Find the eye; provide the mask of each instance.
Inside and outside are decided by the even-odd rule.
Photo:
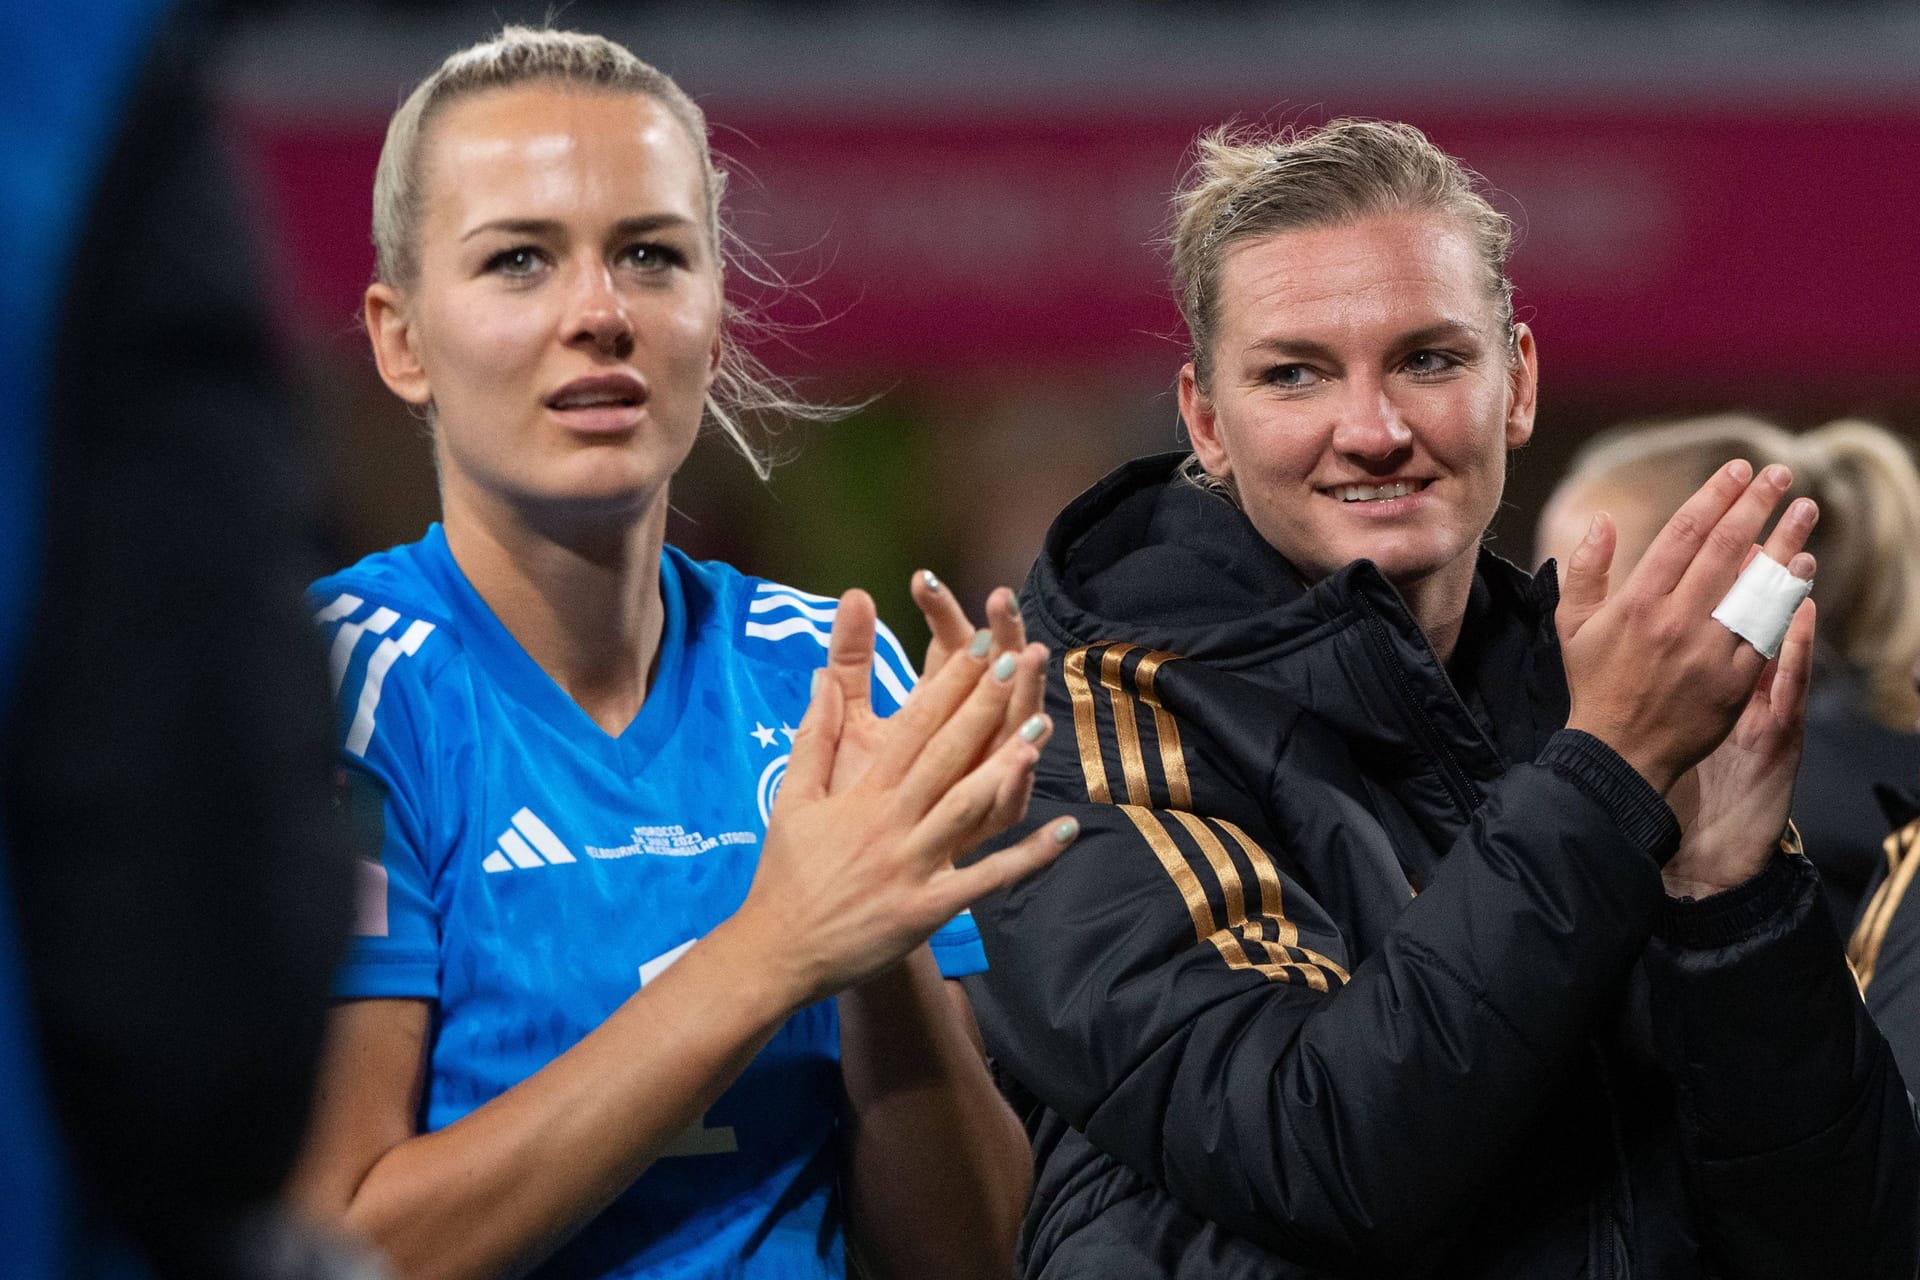
[[[686,255],[672,246],[657,242],[637,242],[624,248],[617,254],[617,262],[649,274],[686,266],[688,261]]]
[[[1403,367],[1412,375],[1429,377],[1442,374],[1460,366],[1463,362],[1458,357],[1444,352],[1424,349],[1411,353],[1403,363]]]
[[[1307,387],[1321,381],[1319,375],[1309,366],[1298,363],[1287,363],[1273,366],[1265,371],[1261,376],[1261,381],[1268,385],[1291,389]]]
[[[483,268],[485,272],[504,275],[510,277],[531,277],[544,265],[544,257],[538,249],[529,245],[520,245],[501,250],[488,258]]]

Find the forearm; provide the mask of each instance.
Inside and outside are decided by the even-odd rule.
[[[409,1278],[519,1275],[551,1253],[633,1182],[672,1141],[719,1097],[779,1028],[796,1000],[755,956],[751,938],[737,946],[725,923],[574,1046],[537,1073],[449,1127],[400,1142],[378,1160],[354,1190],[344,1213],[345,1225],[370,1237]]]
[[[1011,1272],[1013,1251],[1031,1182],[1031,1159],[1025,1132],[992,1083],[960,990],[942,979],[929,950],[922,946],[900,963],[839,996],[843,1077],[847,1096],[847,1176],[851,1232],[862,1257],[882,1276],[987,1276],[998,1280]]]

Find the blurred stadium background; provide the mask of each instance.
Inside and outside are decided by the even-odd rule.
[[[931,564],[973,600],[996,582],[1020,582],[1054,511],[1119,459],[1178,444],[1172,384],[1183,353],[1159,243],[1190,138],[1221,119],[1274,124],[1358,113],[1411,120],[1485,176],[1522,229],[1513,274],[1542,351],[1543,395],[1537,441],[1517,457],[1495,549],[1524,560],[1538,504],[1581,439],[1620,420],[1744,408],[1799,426],[1862,414],[1915,439],[1920,389],[1920,4],[1679,2],[1367,3],[909,3],[709,3],[569,5],[556,24],[610,34],[676,76],[707,110],[734,175],[734,224],[800,291],[774,299],[772,316],[795,329],[759,352],[814,397],[872,402],[842,424],[786,434],[794,458],[765,486],[717,441],[703,444],[676,488],[673,539],[688,548],[826,593],[866,584],[906,639],[922,635],[903,588],[912,567]],[[417,536],[437,510],[423,429],[379,386],[357,324],[358,297],[372,270],[367,231],[371,174],[387,114],[439,57],[508,21],[544,21],[547,8],[513,3],[362,5],[289,0],[242,7],[220,73],[228,115],[273,254],[279,320],[302,382],[338,560]]]

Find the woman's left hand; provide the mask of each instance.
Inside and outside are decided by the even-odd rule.
[[[1667,891],[1673,897],[1704,898],[1739,885],[1763,871],[1775,851],[1789,815],[1793,785],[1801,757],[1805,707],[1812,665],[1816,605],[1808,598],[1797,609],[1780,652],[1764,673],[1735,727],[1718,748],[1678,782],[1668,797],[1684,829],[1679,850],[1662,872]],[[1810,556],[1795,557],[1796,577],[1811,575]]]

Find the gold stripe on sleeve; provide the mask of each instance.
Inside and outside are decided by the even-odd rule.
[[[1171,816],[1187,831],[1201,850],[1221,887],[1224,903],[1227,927],[1231,928],[1246,923],[1247,915],[1241,878],[1224,846],[1202,820],[1188,812],[1173,809]]]
[[[1351,979],[1344,967],[1329,957],[1300,945],[1298,929],[1284,914],[1280,876],[1271,855],[1238,826],[1227,819],[1210,819],[1233,838],[1252,865],[1260,887],[1262,916],[1275,922],[1279,945],[1302,954],[1306,962],[1323,970],[1344,985]]]
[[[1148,784],[1133,702],[1122,676],[1122,665],[1126,656],[1138,647],[1131,644],[1114,644],[1105,651],[1101,659],[1100,682],[1108,694],[1129,804],[1151,807],[1152,799]]]
[[[1893,919],[1920,866],[1920,818],[1886,837],[1884,847],[1895,869],[1871,899],[1859,925],[1849,942],[1848,957],[1863,995],[1872,980],[1880,951]]]
[[[1177,722],[1164,708],[1155,691],[1155,679],[1158,669],[1167,661],[1177,659],[1180,655],[1162,652],[1151,652],[1141,659],[1135,668],[1135,680],[1140,698],[1152,708],[1162,767],[1166,778],[1169,808],[1190,811],[1193,807],[1192,794]]]
[[[1313,991],[1326,992],[1329,988],[1328,976],[1311,962],[1297,961],[1283,949],[1275,955],[1274,945],[1264,937],[1264,920],[1249,922],[1241,877],[1223,843],[1206,822],[1192,814],[1176,810],[1171,813],[1195,840],[1221,884],[1227,917],[1226,926],[1221,932],[1230,934],[1243,953],[1252,961],[1252,967],[1271,978],[1284,978],[1296,973]],[[1297,941],[1297,930],[1282,918],[1277,918],[1278,929],[1291,940]],[[1265,956],[1263,964],[1256,956]]]
[[[1135,825],[1183,896],[1198,941],[1208,941],[1216,938],[1217,928],[1210,904],[1196,875],[1154,812],[1141,806],[1123,804],[1118,806]],[[1232,966],[1235,958],[1222,946],[1222,953]],[[1241,964],[1249,963],[1244,952],[1236,946]]]
[[[1112,798],[1102,753],[1093,697],[1085,669],[1088,648],[1082,647],[1069,651],[1063,662],[1063,675],[1072,703],[1076,739],[1089,799],[1096,803],[1112,803]]]

